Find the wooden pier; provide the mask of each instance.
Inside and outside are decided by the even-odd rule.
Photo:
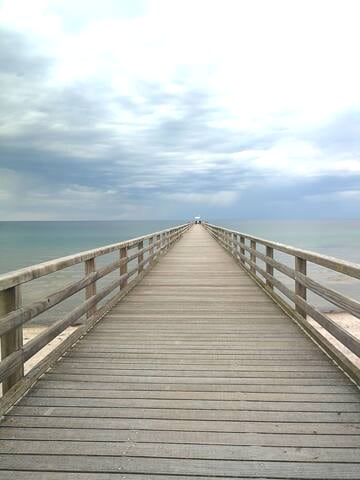
[[[23,376],[23,363],[37,348],[33,341],[32,350],[14,340],[22,325],[39,310],[9,307],[0,321],[0,332],[13,347],[6,350],[0,370],[6,388],[2,403],[4,411],[21,396],[17,404],[7,412],[0,426],[0,479],[5,480],[177,480],[234,479],[360,479],[360,395],[356,384],[358,370],[336,353],[325,339],[317,338],[323,349],[314,341],[317,334],[306,324],[306,290],[303,284],[296,286],[296,297],[305,300],[291,311],[271,296],[277,286],[273,268],[277,268],[272,249],[277,245],[264,245],[265,253],[256,248],[256,240],[215,226],[187,225],[110,248],[121,253],[115,265],[120,271],[119,280],[111,284],[121,288],[105,310],[97,309],[95,283],[97,272],[92,256],[87,252],[73,261],[88,262],[82,288],[87,288],[87,308],[80,311],[88,317],[75,336],[28,376]],[[0,282],[7,297],[23,282],[44,274],[46,268],[1,277]],[[137,251],[137,280],[131,285],[127,267],[131,247]],[[256,274],[257,260],[261,255],[269,257],[263,286]],[[332,330],[354,353],[360,344],[356,338]],[[306,277],[306,253],[297,250],[296,268]],[[358,266],[339,261],[343,272],[353,276],[360,275]],[[350,310],[356,314],[357,303],[351,299]],[[340,369],[339,365],[352,376],[353,381]],[[74,322],[69,317],[63,328]],[[59,326],[47,338],[53,338]],[[93,282],[85,283],[92,274]],[[301,282],[301,275],[294,279]]]

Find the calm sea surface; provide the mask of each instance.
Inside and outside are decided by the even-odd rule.
[[[179,220],[175,221],[124,221],[40,222],[0,222],[0,274],[13,270],[77,252],[117,242],[167,228],[185,222]],[[358,263],[360,263],[360,220],[340,220],[302,221],[214,220],[213,223],[254,235]],[[24,304],[33,301],[69,282],[80,278],[83,274],[81,266],[76,266],[37,280],[23,287]],[[360,300],[360,282],[320,267],[310,266],[309,272],[315,278],[324,282],[329,286]],[[39,318],[39,322],[49,322],[75,305],[82,294],[78,294],[67,302],[56,307]],[[314,296],[313,303],[324,309],[331,309],[327,303]],[[280,254],[277,258],[290,265],[292,260],[285,255]],[[292,282],[284,278],[279,275],[290,286]],[[108,257],[107,262],[112,261]]]

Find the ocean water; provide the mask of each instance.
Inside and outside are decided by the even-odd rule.
[[[0,274],[60,257],[118,242],[168,228],[186,222],[180,221],[54,221],[0,222]]]
[[[0,274],[63,256],[121,241],[164,229],[185,222],[181,220],[168,221],[141,221],[23,222],[0,222]],[[214,220],[210,222],[235,230],[346,260],[360,264],[360,220],[285,221],[234,220]],[[22,286],[23,303],[27,304],[72,282],[83,277],[83,265],[77,265],[26,284]],[[331,287],[360,301],[360,282],[340,274],[317,266],[309,265],[309,275]],[[35,319],[35,323],[49,323],[60,317],[83,300],[84,293],[81,292]],[[318,297],[310,294],[311,302],[324,310],[333,310],[332,306]],[[288,265],[293,266],[293,258],[283,254],[278,254],[274,257]],[[99,266],[114,260],[116,254],[110,254],[96,260]],[[119,272],[114,272],[109,278],[99,281],[99,288],[116,277]],[[289,286],[293,286],[291,280],[281,274],[276,275]]]

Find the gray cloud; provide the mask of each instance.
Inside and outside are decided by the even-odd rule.
[[[113,92],[106,78],[84,80],[61,86],[49,82],[54,61],[42,54],[23,35],[0,29],[0,81],[2,86],[0,96],[0,166],[3,175],[0,181],[0,215],[7,218],[102,218],[145,217],[187,217],[200,208],[207,216],[272,216],[327,214],[322,203],[308,211],[307,197],[314,195],[337,195],[340,191],[359,190],[360,177],[326,172],[310,178],[295,178],[269,168],[260,169],[253,164],[250,158],[237,159],[236,154],[268,150],[285,138],[310,141],[327,152],[357,155],[360,150],[359,140],[360,112],[346,112],[331,123],[312,132],[279,125],[254,131],[232,127],[216,126],[225,117],[221,105],[215,104],[210,93],[188,84],[184,75],[179,93],[170,93],[154,82],[137,81],[136,88],[143,101]],[[343,215],[347,199],[340,201],[339,210]],[[352,203],[348,214],[356,212]]]

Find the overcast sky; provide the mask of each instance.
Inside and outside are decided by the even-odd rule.
[[[0,220],[14,220],[187,218],[197,214],[212,218],[352,218],[360,216],[360,2],[356,0],[263,0],[0,0]]]

